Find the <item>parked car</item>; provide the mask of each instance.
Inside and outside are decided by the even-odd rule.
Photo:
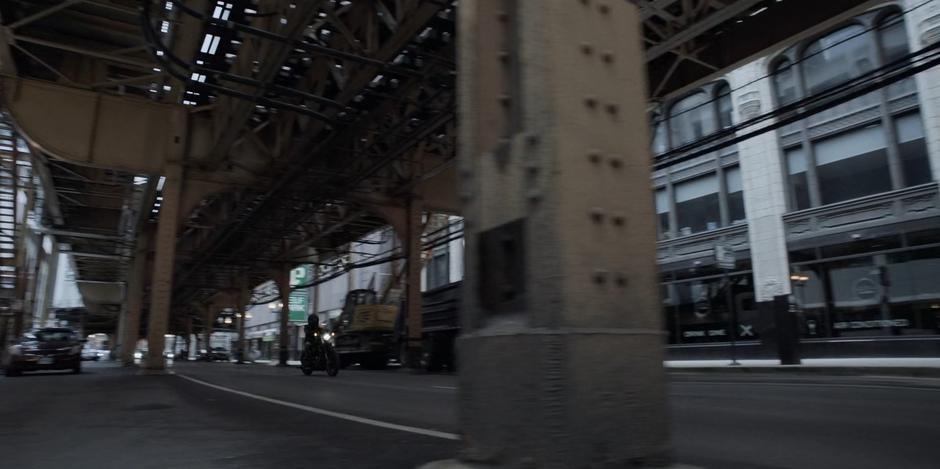
[[[21,338],[17,344],[10,346],[4,364],[6,376],[16,376],[26,371],[53,370],[70,370],[74,373],[81,373],[82,346],[84,342],[73,329],[66,328],[42,328],[26,334]]]
[[[221,347],[214,347],[211,352],[211,356],[213,361],[230,361],[231,357],[229,351]]]
[[[86,360],[97,361],[108,356],[108,352],[106,350],[102,350],[86,347],[82,349],[81,355],[81,359]]]
[[[202,350],[200,354],[199,359],[205,361],[230,361],[231,357],[229,351],[224,348],[220,347],[214,347],[208,350]]]

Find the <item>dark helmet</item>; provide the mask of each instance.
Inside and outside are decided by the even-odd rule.
[[[307,320],[308,325],[315,326],[319,325],[319,319],[317,313],[313,313],[308,316],[308,322]]]

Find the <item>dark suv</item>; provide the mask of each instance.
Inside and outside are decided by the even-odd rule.
[[[4,365],[7,376],[15,376],[25,371],[54,370],[70,370],[74,373],[81,373],[81,349],[84,342],[74,330],[66,328],[43,328],[24,335],[18,344],[12,345],[9,349]]]

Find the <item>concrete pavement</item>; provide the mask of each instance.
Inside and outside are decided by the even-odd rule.
[[[21,378],[0,378],[0,451],[5,457],[2,467],[37,468],[57,467],[134,468],[180,467],[211,468],[273,467],[364,468],[412,468],[426,462],[452,457],[460,444],[447,438],[457,430],[456,377],[447,375],[415,375],[401,370],[369,371],[350,369],[331,379],[322,374],[306,377],[298,369],[219,363],[179,363],[172,368],[177,375],[141,376],[134,370],[90,364],[86,375],[28,375]],[[670,375],[670,401],[674,449],[679,462],[705,468],[936,468],[935,444],[940,432],[940,379],[891,376],[828,376],[820,374],[704,373],[675,370]],[[438,432],[433,436],[415,433],[408,428]],[[321,412],[341,414],[338,418]]]

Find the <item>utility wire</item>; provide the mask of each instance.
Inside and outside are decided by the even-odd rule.
[[[903,21],[905,16],[912,12],[921,8],[936,0],[927,0],[906,10],[902,10],[888,20],[880,22],[876,25],[865,28],[857,33],[849,36],[833,43],[810,54],[803,55],[790,63],[790,67],[803,62],[810,58],[823,53],[842,44],[873,31],[893,26]],[[680,116],[716,102],[719,97],[712,97],[707,100],[695,106],[677,113],[666,116],[662,116],[652,122],[652,126],[654,127],[674,117]],[[776,74],[772,71],[727,91],[729,94],[741,90],[766,79],[770,79]]]

